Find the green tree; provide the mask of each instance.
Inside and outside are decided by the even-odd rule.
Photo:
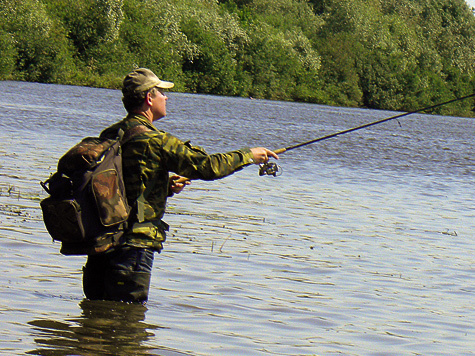
[[[319,3],[322,16],[326,21],[320,33],[321,38],[317,46],[324,56],[321,74],[332,90],[341,89],[344,94],[339,96],[339,102],[344,104],[346,95],[349,103],[353,102],[352,97],[357,98],[359,89],[362,94],[360,103],[367,107],[399,110],[410,109],[435,104],[437,99],[451,97],[473,85],[473,72],[475,48],[473,44],[475,32],[473,28],[475,19],[463,0],[452,1],[446,0],[429,1],[391,0],[381,2],[374,0],[338,0],[328,0]],[[340,58],[335,48],[341,48],[347,58]],[[332,64],[330,59],[335,60],[339,65]],[[353,76],[356,68],[358,80]],[[350,84],[342,87],[345,82]]]
[[[149,67],[160,76],[176,82],[175,90],[195,92],[314,102],[335,105],[401,110],[412,110],[472,92],[475,88],[475,18],[464,0],[138,0],[0,0],[0,78],[113,87],[118,87],[125,73],[136,66]],[[438,110],[472,116],[469,100]]]
[[[17,52],[14,44],[14,40],[12,34],[0,28],[0,79],[11,79],[13,74],[15,70],[15,64],[17,56]]]
[[[70,69],[71,63],[68,46],[61,27],[50,18],[43,3],[37,0],[0,0],[0,15],[2,19],[1,29],[3,46],[6,50],[2,55],[2,61],[6,61],[8,70],[12,69],[12,60],[14,57],[14,78],[32,81],[51,82],[63,81]]]
[[[354,33],[341,32],[337,34],[323,38],[317,46],[322,57],[322,62],[321,69],[319,74],[322,79],[322,85],[325,95],[324,102],[330,105],[358,107],[363,105],[363,94],[360,82],[360,75],[357,64],[364,56],[365,50]]]
[[[122,0],[50,0],[49,5],[50,11],[54,11],[56,15],[62,22],[67,32],[67,36],[75,47],[80,58],[87,60],[89,51],[100,44],[107,42],[112,42],[118,38],[120,26],[123,18],[122,7]]]

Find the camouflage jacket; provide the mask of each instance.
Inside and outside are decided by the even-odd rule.
[[[161,221],[165,213],[166,203],[169,192],[169,172],[192,179],[213,180],[225,177],[244,167],[253,163],[253,157],[249,148],[225,153],[208,154],[202,149],[192,145],[154,127],[143,115],[129,114],[126,118],[101,132],[101,137],[114,138],[120,129],[126,130],[138,124],[144,125],[151,130],[135,136],[123,145],[123,154],[124,180],[126,188],[128,202],[134,207],[135,214],[131,214],[130,226],[133,226],[126,237],[126,244],[133,246],[150,248],[160,251],[165,240],[165,231],[169,227]],[[147,189],[148,194],[144,202],[144,218],[142,222],[138,222],[136,200]]]

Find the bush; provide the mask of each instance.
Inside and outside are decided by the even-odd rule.
[[[124,75],[135,67],[148,67],[160,77],[176,82],[174,90],[225,95],[253,96],[258,98],[303,101],[334,105],[400,110],[412,110],[473,92],[475,85],[475,18],[464,0],[324,0],[35,0],[0,0],[0,79],[11,79],[111,87],[119,87]],[[438,110],[473,116],[468,100]]]

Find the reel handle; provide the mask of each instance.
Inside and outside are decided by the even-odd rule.
[[[266,162],[268,163],[263,163],[259,165],[259,176],[262,176],[267,175],[276,177],[282,173],[282,169],[276,163],[272,162]]]
[[[174,182],[176,183],[180,183],[187,184],[185,183],[192,180],[186,177],[182,177],[180,178],[175,180]]]

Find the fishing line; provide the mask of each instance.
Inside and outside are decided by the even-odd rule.
[[[386,118],[351,128],[327,135],[308,141],[300,143],[283,148],[278,149],[274,151],[277,154],[281,154],[285,152],[312,144],[352,132],[393,120],[424,111],[432,110],[438,107],[469,98],[474,97],[475,93],[469,95],[444,102],[412,111],[396,115]],[[259,174],[260,176],[267,175],[278,176],[281,171],[281,167],[273,162],[268,162],[260,165]]]

